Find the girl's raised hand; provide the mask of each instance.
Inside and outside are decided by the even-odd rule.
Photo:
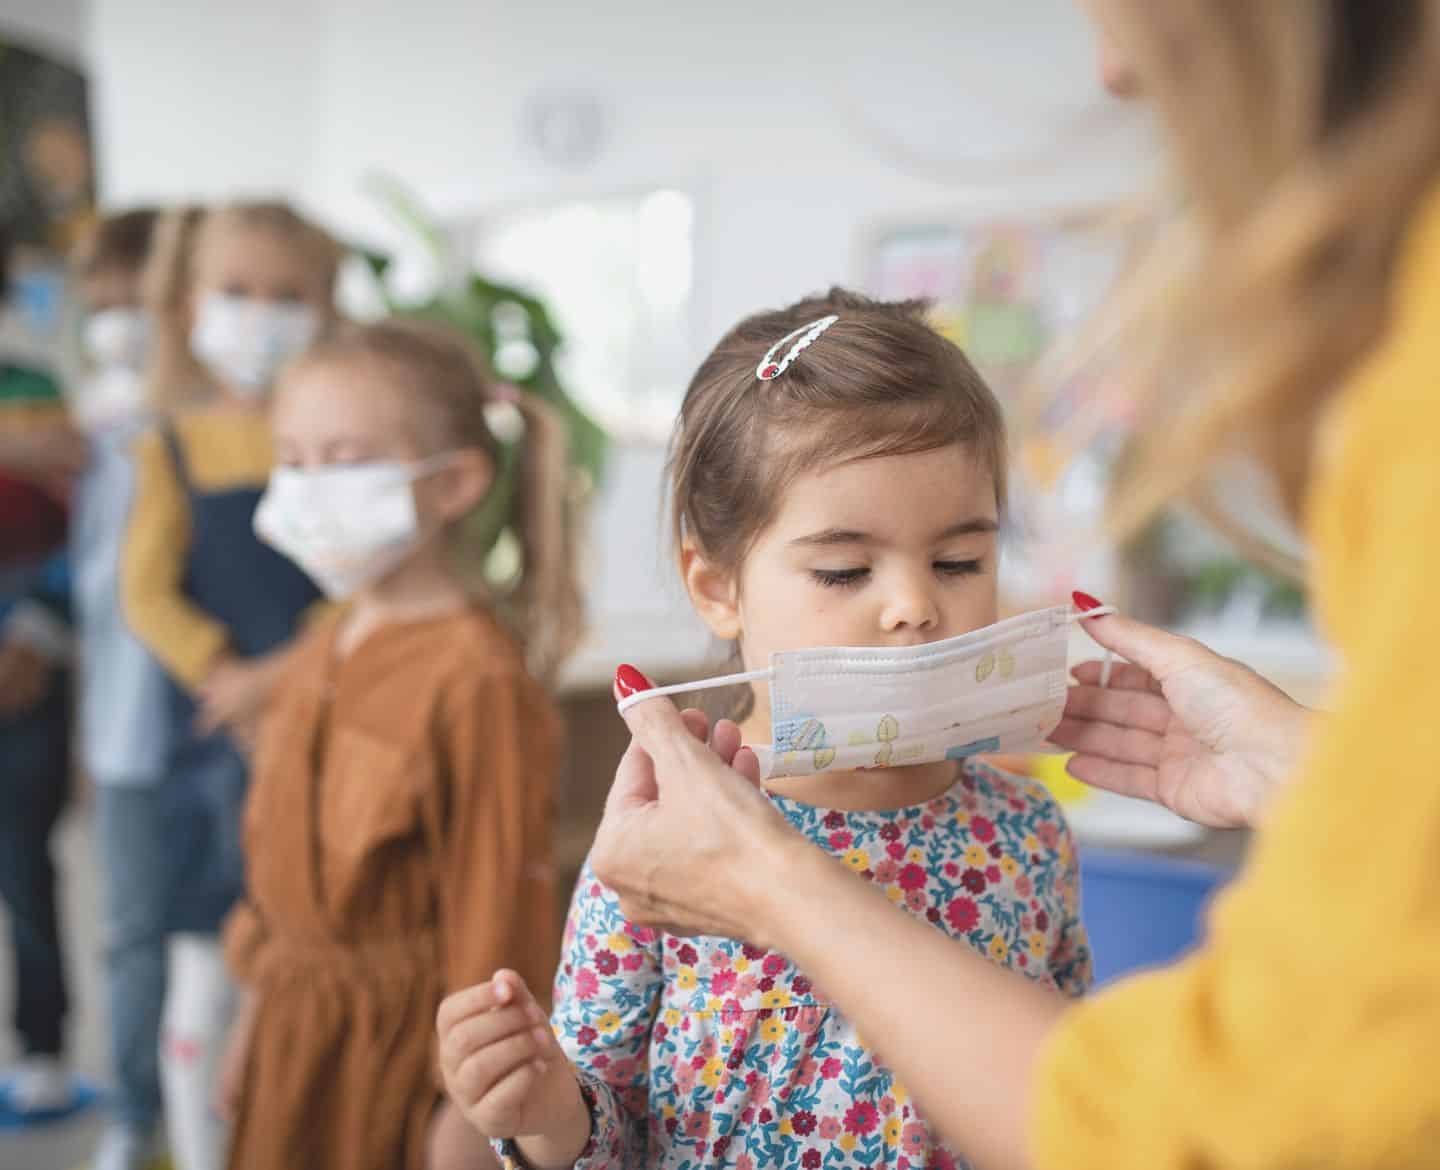
[[[544,1013],[519,974],[502,969],[492,981],[451,995],[442,1002],[437,1018],[442,1073],[449,1098],[478,1131],[491,1139],[517,1139],[528,1162],[540,1170],[552,1165],[569,1167],[580,1157],[590,1137],[590,1117],[572,1065],[552,1033]]]

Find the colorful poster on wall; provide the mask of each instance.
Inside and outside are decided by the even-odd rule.
[[[1052,385],[1036,386],[1037,365],[1075,334],[1093,314],[1117,276],[1121,253],[1120,242],[1092,216],[1031,221],[1018,219],[896,225],[873,232],[868,253],[867,290],[885,299],[925,298],[933,303],[932,321],[966,352],[1013,417],[1018,417],[1022,394],[1038,394],[1044,406],[1019,443],[1006,556],[1006,600],[1015,607],[1059,601],[1080,585],[1101,590],[1115,574],[1113,555],[1097,537],[1110,460],[1125,436],[1126,419],[1110,412],[1098,369],[1069,370]]]

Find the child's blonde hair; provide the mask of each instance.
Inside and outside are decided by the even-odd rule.
[[[137,276],[143,272],[149,260],[159,214],[154,208],[143,207],[101,216],[79,238],[70,255],[71,268],[81,279],[112,271],[118,271]]]
[[[733,572],[774,515],[787,485],[801,470],[850,460],[927,451],[954,443],[968,443],[993,476],[997,506],[1003,508],[1006,495],[1005,424],[998,401],[962,351],[927,324],[925,301],[880,302],[837,287],[826,294],[746,318],[723,337],[690,382],[670,447],[671,528],[677,551],[688,541],[714,566]],[[839,318],[781,374],[768,382],[757,379],[757,367],[769,349],[789,333],[832,313]]]
[[[508,514],[498,519],[519,536],[520,567],[499,602],[499,611],[523,643],[532,672],[550,682],[578,640],[582,626],[582,607],[576,573],[568,485],[568,441],[563,421],[545,402],[491,378],[487,363],[469,339],[450,328],[416,320],[393,318],[374,323],[344,325],[316,344],[286,371],[287,379],[313,367],[363,363],[387,375],[416,404],[416,439],[434,455],[459,448],[484,451],[498,475],[503,464],[501,446],[487,419],[487,408],[503,403],[513,404],[523,421],[523,436],[519,439],[518,482],[505,500]],[[465,522],[456,527],[457,558],[469,577],[477,567],[465,546]]]
[[[235,228],[269,231],[286,240],[312,267],[318,281],[332,298],[345,250],[326,230],[280,201],[249,201],[211,207],[191,206],[174,209],[163,215],[156,226],[151,256],[145,275],[145,300],[152,317],[154,340],[149,375],[151,401],[165,406],[201,397],[213,389],[209,375],[191,353],[189,296],[194,278],[196,258],[205,240],[216,233]]]

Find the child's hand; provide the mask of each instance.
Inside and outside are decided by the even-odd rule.
[[[538,1169],[570,1166],[579,1158],[589,1140],[591,1123],[573,1068],[552,1033],[545,1016],[521,978],[512,971],[500,971],[491,982],[452,995],[442,1003],[437,1018],[442,1070],[448,1095],[472,1125],[488,1138],[517,1140],[527,1161]]]
[[[211,734],[219,730],[253,725],[260,717],[281,672],[284,659],[274,655],[248,660],[223,658],[212,670],[199,690],[199,713],[196,724],[201,734]]]
[[[29,644],[19,639],[13,639],[0,644],[0,718],[17,718],[30,712],[43,700],[50,687],[54,668],[53,663]]]

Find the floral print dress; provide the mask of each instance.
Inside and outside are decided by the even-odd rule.
[[[937,1142],[901,1085],[818,988],[783,956],[718,937],[677,938],[632,925],[587,865],[580,879],[566,928],[564,957],[556,981],[553,1026],[577,1070],[592,1113],[592,1138],[577,1166],[585,1170],[696,1170],[700,1168],[834,1170],[952,1168],[964,1162]],[[885,811],[829,811],[775,796],[772,800],[798,830],[916,916],[1042,984],[1079,996],[1090,982],[1090,956],[1079,919],[1075,850],[1057,805],[1039,786],[971,760],[952,789],[925,805]],[[525,1166],[509,1142],[498,1147],[509,1168]]]

